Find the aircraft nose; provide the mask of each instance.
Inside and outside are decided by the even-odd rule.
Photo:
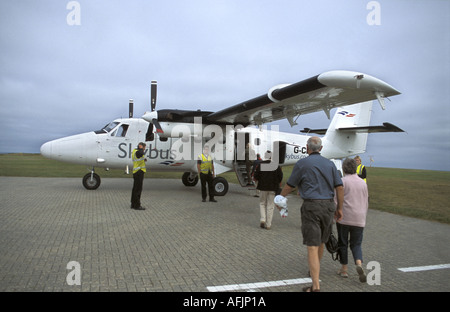
[[[41,147],[40,150],[41,155],[45,157],[50,158],[52,154],[52,141],[44,143]]]
[[[81,134],[66,137],[47,142],[42,145],[40,149],[41,155],[47,158],[72,163],[87,165],[96,164],[97,154],[97,138],[95,132],[91,132],[87,133]]]

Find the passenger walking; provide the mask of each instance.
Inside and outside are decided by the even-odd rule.
[[[310,273],[312,280],[312,286],[306,287],[303,290],[307,292],[320,291],[319,277],[320,271],[320,261],[323,255],[324,245],[327,241],[330,235],[332,222],[334,217],[339,221],[342,217],[343,189],[340,176],[333,162],[320,155],[322,148],[322,140],[318,137],[310,137],[307,142],[307,149],[308,157],[299,160],[293,168],[292,173],[282,191],[281,196],[285,197],[297,187],[302,198],[303,202],[301,209],[301,213],[303,244],[307,246],[308,262]],[[337,195],[337,208],[334,201],[335,191]]]
[[[251,170],[254,162],[256,158],[255,152],[251,144],[249,143],[247,143],[245,150],[245,159],[247,178],[247,186],[249,186],[254,185],[251,174]]]
[[[344,194],[343,211],[344,217],[337,223],[338,241],[341,267],[337,274],[345,278],[348,277],[348,247],[350,247],[359,277],[360,282],[366,282],[367,278],[362,266],[363,259],[362,256],[362,249],[363,231],[366,223],[366,219],[368,208],[368,189],[367,184],[356,174],[357,164],[355,159],[346,158],[342,166],[344,174],[343,180]]]
[[[269,230],[271,229],[273,216],[274,206],[274,200],[275,194],[278,189],[283,178],[283,174],[279,165],[275,170],[269,171],[265,171],[261,170],[261,164],[270,163],[272,154],[269,150],[265,154],[265,160],[260,163],[257,167],[254,174],[254,178],[257,183],[257,189],[260,190],[260,227]]]
[[[256,159],[253,163],[251,175],[252,179],[256,184],[256,186],[257,186],[257,182],[254,178],[254,173],[255,175],[256,169],[261,165],[259,164],[263,161],[259,153],[256,154]],[[259,197],[260,194],[260,190],[257,189],[257,187],[255,189],[255,193],[254,197]]]

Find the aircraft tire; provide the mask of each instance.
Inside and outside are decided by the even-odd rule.
[[[217,177],[213,179],[213,187],[215,196],[225,196],[228,191],[229,186],[227,181],[225,178],[221,177]]]
[[[101,179],[99,175],[95,173],[94,172],[91,180],[91,173],[89,173],[85,175],[82,180],[83,186],[88,190],[95,190],[99,187],[101,183]]]
[[[190,178],[191,173],[189,172],[185,172],[182,177],[182,181],[184,185],[189,187],[191,186],[195,186],[198,182],[199,178],[198,175],[193,179]]]

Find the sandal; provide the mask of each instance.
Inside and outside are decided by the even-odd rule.
[[[303,290],[302,288],[303,292],[320,292],[320,289],[315,289],[314,291],[313,286],[306,286],[308,287],[304,287]]]
[[[349,277],[347,271],[345,271],[339,270],[337,273],[338,275],[344,278],[348,278]]]
[[[360,282],[363,283],[367,282],[367,278],[365,273],[361,265],[357,265],[356,268],[357,274],[358,272]]]

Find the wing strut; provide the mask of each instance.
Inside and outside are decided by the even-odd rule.
[[[330,109],[328,107],[324,107],[323,110],[325,113],[328,119],[330,120]]]
[[[288,115],[290,116],[286,116],[286,118],[288,121],[291,127],[296,126],[294,125],[298,125],[299,124],[295,121],[298,119],[298,115],[297,117],[294,121],[293,116],[294,115]]]

